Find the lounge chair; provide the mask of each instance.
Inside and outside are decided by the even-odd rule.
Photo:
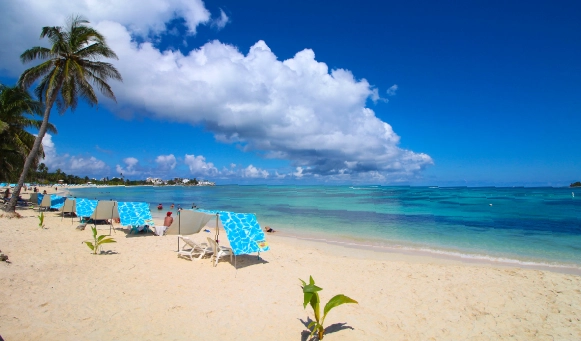
[[[184,244],[182,249],[178,251],[178,256],[186,256],[193,260],[193,255],[198,254],[200,255],[196,259],[201,259],[204,255],[208,254],[212,254],[212,247],[205,243],[198,244],[189,238],[180,235],[177,237],[183,240]],[[189,250],[185,250],[188,245],[190,248]]]
[[[209,244],[212,248],[213,253],[213,257],[216,259],[214,266],[217,266],[218,262],[221,257],[229,255],[230,257],[230,262],[232,262],[232,260],[233,252],[231,248],[223,246],[218,245],[215,240],[211,239],[212,238],[207,237]]]

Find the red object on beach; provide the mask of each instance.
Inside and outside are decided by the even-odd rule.
[[[160,204],[157,206],[158,210],[162,210],[163,208],[162,204]]]

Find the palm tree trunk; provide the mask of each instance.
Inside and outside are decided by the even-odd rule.
[[[32,148],[24,164],[22,172],[19,179],[18,183],[14,189],[11,199],[6,209],[5,209],[9,216],[19,216],[15,211],[16,204],[22,187],[27,176],[30,168],[34,160],[37,155],[43,139],[47,130],[51,110],[53,105],[56,98],[56,91],[55,94],[47,101],[44,114],[42,123]]]

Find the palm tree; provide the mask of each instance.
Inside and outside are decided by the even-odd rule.
[[[40,146],[47,129],[51,110],[55,102],[61,115],[69,108],[74,111],[78,103],[79,97],[85,100],[92,106],[98,104],[98,99],[93,88],[93,84],[106,97],[116,100],[111,88],[107,83],[108,79],[122,80],[121,75],[112,64],[99,61],[101,57],[117,59],[117,55],[107,45],[104,37],[94,29],[86,25],[88,21],[78,16],[72,16],[67,23],[67,27],[43,27],[40,38],[48,38],[52,45],[51,49],[37,46],[25,51],[20,57],[23,63],[37,59],[46,60],[40,64],[24,71],[17,82],[22,88],[26,89],[39,80],[35,92],[39,99],[45,103],[45,108],[43,121],[33,147],[25,163],[13,196],[6,210],[14,215],[17,197]]]
[[[39,129],[42,123],[42,120],[35,120],[33,116],[42,116],[43,106],[41,102],[34,101],[28,92],[18,87],[10,87],[0,84],[0,121],[3,127],[0,131],[0,180],[13,181],[17,177],[18,173],[23,167],[25,160],[32,150],[35,140],[35,136],[26,130],[32,128]],[[43,149],[40,147],[34,155],[32,162],[36,164],[40,158],[44,157]],[[48,124],[47,128],[51,133],[56,133],[56,129],[52,124]]]

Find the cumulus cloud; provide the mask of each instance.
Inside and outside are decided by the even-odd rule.
[[[46,133],[44,137],[42,143],[45,154],[45,158],[39,161],[45,164],[49,169],[49,171],[53,172],[60,168],[63,172],[80,176],[87,175],[98,175],[106,173],[109,169],[105,162],[92,156],[69,155],[69,154],[58,155],[57,150],[50,134]]]
[[[155,161],[160,169],[165,171],[172,170],[176,167],[177,163],[177,161],[174,155],[172,154],[168,154],[170,155],[159,155],[155,160]]]
[[[256,167],[252,165],[247,166],[249,167],[244,168],[241,172],[241,177],[246,178],[266,178],[269,176],[269,172],[265,170]]]
[[[109,44],[119,57],[114,63],[124,77],[124,83],[111,83],[119,103],[109,108],[120,114],[150,115],[158,119],[176,121],[194,125],[203,124],[219,141],[238,145],[243,151],[256,153],[262,157],[288,160],[296,170],[294,177],[325,176],[331,179],[360,178],[376,178],[378,174],[387,179],[412,176],[433,162],[429,155],[399,148],[400,138],[388,123],[379,119],[371,108],[366,107],[367,100],[380,101],[379,92],[364,79],[357,78],[347,69],[329,69],[325,63],[316,60],[314,50],[306,49],[298,52],[290,59],[280,61],[264,41],[258,41],[246,53],[233,46],[213,40],[184,55],[179,51],[160,51],[146,38],[146,32],[159,32],[165,28],[164,24],[176,15],[184,18],[191,34],[199,24],[212,24],[211,16],[200,0],[151,0],[134,4],[138,0],[103,5],[95,0],[76,1],[72,9],[56,1],[25,0],[25,4],[3,3],[0,9],[8,19],[0,28],[19,33],[0,37],[0,46],[8,46],[8,50],[1,50],[0,62],[6,60],[5,51],[12,50],[11,43],[20,44],[22,39],[27,46],[19,45],[19,52],[34,45],[27,36],[38,37],[39,26],[60,24],[65,21],[61,13],[90,13],[93,25],[107,37]],[[138,45],[133,38],[136,34],[144,36],[146,41]],[[228,23],[227,15],[221,10],[219,22]],[[173,169],[169,160],[160,159],[159,164]],[[391,96],[398,89],[395,84],[386,92]],[[20,8],[29,8],[32,13],[20,13]],[[246,169],[251,174],[265,174]],[[240,176],[247,174],[239,169]],[[25,14],[31,19],[23,20]]]
[[[206,176],[204,177],[212,176],[216,176],[220,174],[220,173],[213,163],[207,162],[204,156],[200,155],[196,156],[194,155],[190,155],[186,154],[184,159],[184,163],[188,166],[191,174],[197,176]],[[229,171],[225,168],[224,171],[226,173]]]
[[[398,86],[399,85],[396,84],[392,85],[389,89],[388,87],[387,93],[389,96],[393,96],[396,95],[396,91],[398,90]]]
[[[129,157],[122,160],[125,164],[125,167],[120,166],[122,165],[117,164],[116,167],[116,172],[125,175],[123,176],[133,175],[137,175],[142,173],[141,171],[137,170],[138,159],[137,159],[133,157]]]
[[[258,42],[245,55],[235,47],[216,41],[209,42],[185,56],[178,51],[159,51],[150,43],[135,45],[124,27],[111,23],[105,23],[98,28],[107,35],[112,46],[121,58],[117,63],[125,78],[123,86],[114,85],[117,96],[122,105],[114,106],[111,110],[147,112],[159,119],[166,119],[193,124],[204,124],[220,142],[239,144],[244,151],[256,152],[265,157],[291,160],[291,165],[303,167],[305,174],[335,175],[348,173],[352,174],[375,171],[394,174],[413,174],[433,162],[428,155],[398,148],[400,138],[388,123],[381,121],[365,103],[368,98],[373,98],[377,93],[365,79],[357,80],[350,71],[342,69],[329,70],[326,64],[316,61],[314,51],[307,49],[299,52],[291,59],[279,61],[263,40]],[[145,71],[140,65],[152,65]]]

